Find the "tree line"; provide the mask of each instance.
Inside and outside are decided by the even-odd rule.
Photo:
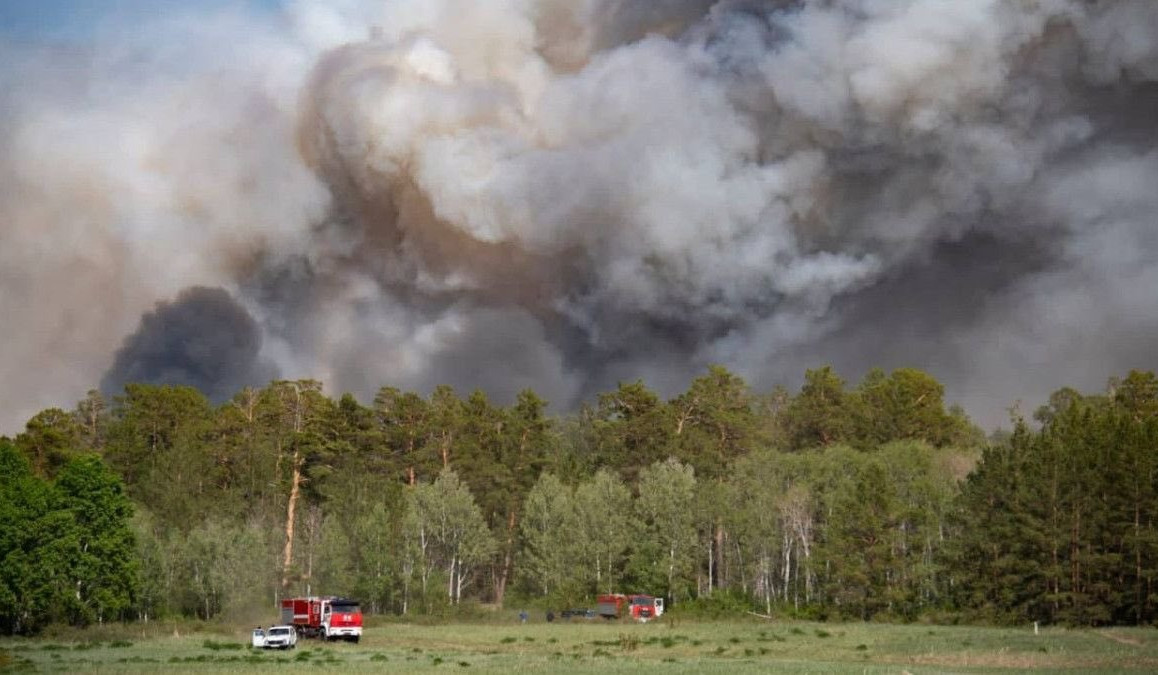
[[[1158,435],[1158,380],[1149,372],[1132,372],[1095,396],[1062,389],[1029,419],[1014,416],[1012,431],[987,438],[958,408],[945,406],[942,385],[921,370],[872,371],[852,387],[828,367],[807,371],[801,389],[757,393],[727,369],[715,366],[667,401],[639,381],[623,383],[569,415],[549,416],[546,401],[527,389],[509,406],[494,405],[481,391],[464,396],[440,386],[428,396],[384,386],[368,406],[347,395],[330,399],[316,380],[277,381],[216,406],[189,387],[132,384],[110,401],[93,391],[71,411],[48,409],[33,417],[18,437],[0,441],[0,632],[27,634],[52,621],[75,623],[185,616],[209,620],[268,615],[281,597],[306,593],[354,595],[373,613],[449,613],[462,603],[582,605],[603,591],[650,592],[673,604],[822,618],[1107,624],[1153,623],[1158,551],[1155,439]]]

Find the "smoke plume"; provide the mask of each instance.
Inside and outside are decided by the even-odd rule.
[[[161,383],[196,387],[212,400],[226,400],[246,386],[263,386],[277,375],[273,366],[260,358],[261,335],[257,322],[225,291],[218,288],[192,287],[182,292],[174,302],[158,302],[153,311],[145,314],[137,331],[128,337],[116,354],[113,364],[102,380],[101,387],[107,395],[117,395],[130,383]]]
[[[1016,400],[1032,406],[1063,384],[1093,389],[1127,368],[1154,368],[1158,331],[1158,5],[1148,0],[832,0],[806,3],[789,0],[345,0],[295,0],[276,17],[194,9],[144,27],[109,25],[87,45],[11,45],[0,52],[0,314],[7,318],[0,405],[9,429],[39,408],[78,398],[93,382],[176,377],[222,395],[272,362],[285,377],[312,377],[367,398],[383,384],[425,391],[440,383],[485,390],[501,400],[532,386],[559,410],[623,380],[642,378],[670,395],[712,363],[723,363],[760,388],[797,384],[804,369],[830,362],[851,379],[873,366],[926,368],[978,421],[993,426]],[[186,318],[196,285],[211,287],[228,350],[213,364],[190,355],[206,327]]]

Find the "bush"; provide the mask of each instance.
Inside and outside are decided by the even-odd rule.
[[[202,644],[203,647],[214,651],[225,650],[240,650],[245,648],[244,643],[234,642],[218,642],[211,639],[205,639]]]
[[[688,600],[680,603],[677,608],[673,607],[671,611],[678,611],[681,617],[697,619],[713,619],[732,618],[744,616],[754,608],[748,597],[742,593],[730,591],[718,591],[710,596]]]

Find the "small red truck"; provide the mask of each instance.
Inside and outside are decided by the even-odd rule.
[[[659,617],[664,611],[663,599],[648,595],[640,594],[627,595],[623,594],[604,594],[597,597],[597,613],[607,619],[628,618],[643,622]]]
[[[286,598],[281,601],[281,623],[293,626],[299,634],[305,637],[321,637],[328,640],[335,639],[345,639],[357,643],[362,635],[363,619],[359,604],[356,600],[331,596],[323,597],[312,596],[297,598]]]

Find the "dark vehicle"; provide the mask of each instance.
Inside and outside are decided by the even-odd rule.
[[[587,619],[592,619],[597,618],[598,615],[594,609],[589,609],[578,608],[574,609],[563,610],[560,616],[564,619],[580,618]]]

